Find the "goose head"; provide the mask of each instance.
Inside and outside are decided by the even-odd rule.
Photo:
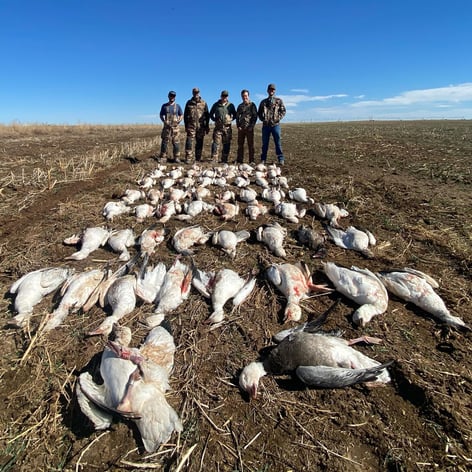
[[[255,399],[257,396],[259,382],[260,378],[267,374],[262,363],[260,362],[252,362],[244,368],[240,375],[239,380],[239,384],[242,390],[243,390],[249,394],[250,399]]]

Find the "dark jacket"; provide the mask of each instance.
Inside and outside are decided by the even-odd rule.
[[[196,99],[193,97],[186,102],[184,113],[184,120],[185,128],[202,129],[208,129],[209,125],[209,112],[207,103],[202,98]]]
[[[239,104],[236,113],[236,123],[238,128],[244,128],[242,129],[252,128],[255,126],[258,117],[256,105],[252,102],[247,103],[243,102]]]
[[[258,110],[258,118],[262,121],[264,126],[274,126],[278,124],[286,114],[286,109],[283,102],[281,98],[275,97],[268,97],[260,102]]]
[[[212,105],[210,112],[210,119],[216,123],[214,124],[218,127],[230,125],[232,121],[236,118],[236,110],[233,104],[229,102],[225,103],[219,100]]]

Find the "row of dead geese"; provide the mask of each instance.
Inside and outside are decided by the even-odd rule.
[[[126,264],[113,273],[102,269],[92,269],[77,273],[71,266],[40,269],[26,274],[11,286],[10,292],[15,295],[13,325],[21,327],[27,324],[35,306],[46,296],[60,289],[61,300],[42,325],[44,332],[59,327],[69,313],[88,310],[97,303],[111,308],[111,314],[89,335],[113,335],[102,354],[100,370],[103,382],[98,385],[87,371],[80,375],[77,390],[80,407],[97,429],[108,428],[115,413],[135,421],[146,450],[153,451],[183,427],[178,415],[165,398],[174,361],[175,345],[172,337],[163,325],[163,320],[187,299],[192,286],[206,298],[211,299],[212,311],[207,321],[214,328],[220,326],[225,316],[224,307],[231,299],[233,310],[246,301],[254,289],[256,276],[244,277],[229,268],[208,272],[183,262],[181,255],[191,255],[195,245],[210,241],[234,258],[237,244],[250,239],[250,231],[206,231],[200,226],[194,225],[177,230],[172,237],[172,245],[179,254],[169,269],[161,262],[152,265],[149,260],[168,233],[164,229],[148,228],[137,239],[131,229],[117,230],[95,227],[65,240],[66,245],[81,243],[80,249],[66,259],[82,260],[106,243]],[[304,210],[284,200],[286,189],[290,199],[313,206],[316,215],[329,221],[327,232],[336,245],[372,256],[369,247],[376,243],[372,233],[352,227],[340,228],[339,219],[349,214],[335,205],[316,204],[300,187],[290,191],[287,180],[276,166],[232,166],[204,169],[193,166],[185,172],[181,166],[168,172],[161,166],[139,180],[139,189],[129,189],[120,201],[106,203],[102,213],[107,220],[132,211],[132,206],[141,198],[153,199],[154,214],[162,223],[173,217],[186,221],[197,215],[190,207],[194,204],[227,220],[235,218],[240,212],[235,192],[227,189],[217,194],[214,204],[202,200],[211,196],[211,185],[223,189],[229,185],[240,187],[239,200],[249,207],[264,207],[256,200],[259,194],[248,186],[253,182],[259,187],[262,198],[273,203],[274,213],[294,224],[306,214]],[[283,263],[270,265],[263,274],[287,300],[283,321],[299,321],[303,313],[299,302],[315,293],[328,293],[336,290],[359,305],[352,320],[362,326],[388,309],[388,292],[419,307],[441,321],[457,328],[467,328],[462,319],[451,314],[436,291],[438,283],[426,274],[410,268],[374,273],[366,269],[341,267],[332,262],[322,263],[324,272],[335,288],[313,283],[310,269],[305,263]],[[306,385],[327,388],[341,388],[360,382],[388,382],[390,378],[387,368],[390,363],[381,364],[351,347],[358,342],[379,343],[377,338],[363,337],[352,340],[343,340],[338,332],[323,332],[322,319],[282,331],[273,337],[277,345],[264,360],[250,363],[240,374],[240,387],[253,398],[257,395],[260,378],[265,375],[294,374]],[[150,332],[140,349],[129,347],[132,332],[119,324],[121,320],[135,309],[138,300],[154,305],[153,312],[145,319]],[[288,230],[278,222],[258,226],[254,236],[276,256],[285,257],[284,240]],[[298,240],[312,248],[318,256],[325,254],[324,239],[310,228],[303,226],[296,231]],[[137,254],[131,258],[128,248],[138,246]],[[127,208],[121,213],[111,207]],[[181,198],[191,198],[182,204]]]

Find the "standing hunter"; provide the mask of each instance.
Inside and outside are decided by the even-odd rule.
[[[185,150],[185,156],[186,162],[190,163],[193,158],[193,140],[195,139],[195,161],[201,161],[203,148],[204,136],[209,133],[209,112],[207,103],[201,98],[199,88],[195,87],[192,91],[192,98],[187,101],[184,110],[184,121],[187,138],[186,137]]]
[[[228,101],[229,92],[224,89],[221,93],[221,98],[212,105],[210,112],[210,119],[215,122],[215,127],[213,133],[213,140],[211,148],[211,158],[213,161],[217,161],[221,142],[222,144],[222,163],[227,163],[230,151],[232,136],[232,130],[231,123],[236,117],[236,110],[233,104]]]
[[[169,141],[171,141],[173,146],[173,160],[169,159],[168,162],[180,162],[180,140],[179,136],[180,132],[180,123],[183,118],[183,113],[181,107],[175,102],[176,96],[176,92],[171,90],[168,94],[169,101],[162,105],[159,117],[163,123],[163,129],[161,135],[162,140],[161,145],[161,149],[159,159],[165,159],[167,155]]]
[[[286,109],[282,100],[282,99],[275,96],[276,87],[275,84],[269,84],[267,89],[268,97],[261,101],[258,110],[258,118],[263,122],[262,133],[262,139],[261,162],[266,163],[270,137],[272,135],[274,141],[277,158],[280,165],[284,165],[285,160],[281,146],[281,135],[280,122],[286,114]]]
[[[238,104],[236,115],[236,123],[238,131],[238,138],[237,161],[239,163],[244,163],[244,143],[247,138],[247,140],[249,159],[249,163],[253,164],[255,160],[254,157],[254,127],[258,119],[257,108],[255,104],[249,99],[249,91],[244,88],[241,92],[242,103]]]

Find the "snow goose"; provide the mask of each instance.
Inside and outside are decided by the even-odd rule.
[[[206,243],[211,236],[211,232],[206,232],[202,227],[198,225],[187,227],[182,228],[175,233],[172,240],[172,244],[176,251],[181,254],[185,255],[189,255],[193,254],[192,247],[197,244],[201,245]]]
[[[109,286],[105,286],[100,296],[100,305],[103,307],[110,306],[112,310],[112,314],[106,317],[99,327],[88,333],[89,336],[100,335],[108,335],[111,331],[114,324],[119,322],[122,318],[133,311],[136,306],[136,296],[135,292],[136,284],[136,276],[129,274],[117,278],[113,278]]]
[[[248,280],[242,278],[234,271],[230,269],[221,269],[218,273],[210,272],[206,273],[194,268],[194,276],[192,282],[193,286],[206,298],[211,298],[213,311],[206,322],[216,327],[220,326],[225,316],[224,311],[224,306],[229,299],[233,299],[233,308],[240,306],[249,296],[254,288],[256,279],[252,277]]]
[[[61,325],[66,316],[70,313],[78,312],[84,305],[106,275],[104,271],[97,269],[93,269],[84,272],[72,275],[65,282],[61,289],[61,293],[62,297],[58,306],[53,312],[47,315],[47,321],[44,330],[49,331]]]
[[[221,247],[223,251],[233,258],[236,256],[236,247],[238,243],[246,240],[250,237],[250,233],[245,230],[235,232],[227,230],[221,230],[213,233],[212,240],[213,245],[217,245]]]
[[[180,261],[179,255],[165,275],[162,284],[155,301],[156,307],[154,310],[154,314],[147,317],[146,322],[149,327],[153,327],[159,325],[162,321],[166,314],[170,313],[182,304],[188,297],[190,292],[192,279],[192,272],[187,265]]]
[[[353,313],[353,323],[363,326],[375,316],[382,314],[387,310],[388,304],[388,296],[386,288],[378,277],[368,269],[363,269],[353,266],[349,269],[338,266],[331,262],[323,263],[324,272],[334,285],[337,291],[361,306]]]
[[[313,229],[307,226],[303,225],[298,228],[296,234],[297,240],[303,245],[307,246],[315,252],[312,257],[314,258],[321,257],[325,257],[327,253],[325,245],[326,238],[321,234],[317,232]]]
[[[285,263],[283,264],[274,264],[267,269],[266,273],[269,280],[287,299],[287,303],[284,314],[284,321],[298,321],[301,317],[301,308],[299,304],[301,300],[308,298],[309,294],[313,292],[319,292],[328,293],[332,291],[325,285],[317,285],[312,282],[312,277],[307,265],[301,262],[296,264]]]
[[[290,199],[294,200],[301,203],[312,203],[313,205],[314,201],[313,198],[308,197],[307,194],[306,190],[304,188],[298,187],[288,191],[288,195]]]
[[[347,210],[339,208],[337,205],[333,204],[315,203],[313,208],[316,215],[320,218],[329,220],[330,226],[334,227],[339,228],[339,218],[350,216]]]
[[[351,347],[354,343],[359,342],[362,338],[348,341],[329,333],[324,333],[317,331],[313,332],[308,328],[296,330],[283,338],[281,342],[271,350],[269,354],[263,361],[253,362],[246,366],[241,373],[239,379],[240,386],[253,400],[257,396],[260,377],[267,375],[295,374],[301,381],[310,386],[321,388],[341,388],[353,385],[360,382],[375,382],[382,384],[390,382],[390,377],[386,368],[393,362],[382,364]]]
[[[93,227],[89,228],[86,228],[81,235],[74,235],[64,240],[64,244],[72,245],[81,242],[80,250],[65,258],[67,260],[82,260],[88,257],[92,252],[105,245],[110,235],[110,231],[101,227]]]
[[[10,288],[10,293],[15,294],[14,309],[17,313],[10,324],[19,327],[24,326],[33,313],[33,308],[47,295],[55,291],[74,273],[74,269],[59,267],[45,268],[33,271],[26,274],[12,284]]]
[[[285,202],[281,202],[275,205],[275,213],[290,222],[295,223],[299,222],[298,218],[303,218],[306,213],[306,209],[299,209],[295,203]]]
[[[377,274],[382,282],[386,286],[387,290],[399,298],[412,303],[440,321],[456,328],[464,328],[467,326],[460,317],[454,316],[450,313],[441,297],[433,290],[440,286],[434,279],[420,271],[408,268],[387,271],[383,271]]]
[[[115,230],[111,231],[110,235],[107,241],[107,243],[114,252],[120,253],[119,260],[122,261],[129,261],[130,257],[129,253],[128,248],[134,246],[136,242],[136,238],[132,229],[124,229],[120,230]]]
[[[263,225],[257,228],[256,234],[257,240],[264,243],[273,254],[279,257],[286,257],[286,252],[283,247],[284,239],[287,234],[287,230],[280,225],[280,224],[276,222],[271,224]]]
[[[109,221],[113,221],[114,218],[131,212],[132,208],[122,201],[110,201],[105,204],[102,211],[102,215]]]
[[[182,424],[177,413],[168,403],[164,394],[169,388],[169,376],[173,368],[175,347],[172,336],[160,325],[151,330],[140,349],[128,348],[130,335],[117,338],[114,342],[110,341],[102,354],[100,369],[103,384],[96,384],[89,373],[85,372],[80,375],[77,390],[78,403],[81,408],[97,429],[107,429],[111,424],[112,418],[110,413],[113,412],[130,419],[137,425],[146,452],[154,452],[160,444],[168,441],[173,433],[182,431]]]

